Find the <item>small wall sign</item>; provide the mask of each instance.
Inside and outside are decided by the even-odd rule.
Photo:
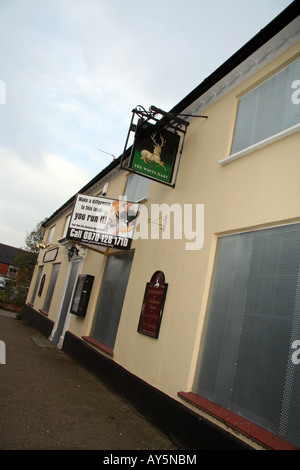
[[[168,285],[165,281],[165,277],[163,271],[156,271],[151,278],[151,281],[146,284],[146,286],[140,318],[138,328],[138,332],[158,339],[159,332]]]
[[[56,247],[56,248],[48,250],[44,255],[43,260],[44,263],[48,262],[55,261],[56,257],[58,253],[58,247]]]
[[[71,306],[70,312],[78,316],[84,317],[86,314],[92,287],[93,286],[94,276],[88,275],[79,275],[78,277],[76,286]]]

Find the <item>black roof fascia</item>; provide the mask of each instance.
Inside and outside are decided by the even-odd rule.
[[[261,30],[234,54],[202,82],[184,98],[169,111],[170,114],[179,114],[184,110],[219,81],[249,57],[296,18],[300,14],[299,0],[294,0],[291,4]],[[78,192],[83,193],[93,186],[97,182],[120,164],[122,155],[111,163]],[[44,228],[65,208],[75,199],[76,195],[74,195],[42,224]]]

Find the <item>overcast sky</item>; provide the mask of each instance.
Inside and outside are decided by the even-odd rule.
[[[148,109],[151,104],[168,111],[290,4],[292,0],[64,0],[0,0],[0,243],[18,247],[24,247],[26,235],[32,231],[41,220],[48,217],[113,160],[97,148],[119,157],[123,150],[133,109],[139,104]]]

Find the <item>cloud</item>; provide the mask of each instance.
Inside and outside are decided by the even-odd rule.
[[[5,234],[9,235],[17,236],[21,243],[25,242],[24,227],[28,233],[35,228],[38,222],[49,216],[89,181],[89,175],[81,171],[77,166],[57,155],[45,154],[39,163],[39,165],[31,166],[19,156],[8,149],[0,148],[1,171],[0,178],[1,192],[2,196],[0,202],[1,224],[2,222],[1,239]]]

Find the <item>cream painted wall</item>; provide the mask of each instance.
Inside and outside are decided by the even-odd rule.
[[[147,207],[156,203],[182,203],[205,204],[205,243],[200,251],[185,251],[184,240],[138,240],[134,242],[135,255],[114,350],[114,360],[135,374],[176,399],[179,390],[189,390],[192,384],[201,336],[216,245],[218,235],[300,221],[300,168],[299,133],[288,136],[222,167],[218,162],[229,154],[238,96],[255,86],[294,58],[299,49],[299,43],[289,50],[205,111],[208,116],[207,120],[193,119],[188,130],[177,182],[175,189],[170,189],[155,182],[151,183]],[[155,339],[139,334],[137,328],[146,283],[157,269],[163,270],[169,285],[159,338]]]
[[[55,221],[45,232],[43,240],[47,242],[50,229],[55,226],[54,232],[49,248],[41,249],[38,257],[37,264],[33,277],[33,283],[32,281],[28,292],[27,301],[30,302],[34,288],[38,272],[38,266],[44,265],[42,275],[46,276],[44,287],[41,296],[36,295],[34,307],[37,310],[43,309],[44,304],[47,291],[53,268],[53,263],[49,262],[43,263],[44,254],[52,248],[51,245],[59,246],[58,253],[54,262],[60,264],[60,268],[57,280],[55,295],[52,300],[48,314],[49,319],[55,320],[59,306],[62,293],[63,280],[65,278],[68,267],[67,263],[65,263],[65,256],[63,251],[63,247],[58,245],[57,240],[62,237],[65,221],[65,214]]]
[[[98,253],[90,248],[87,252],[80,274],[88,274],[94,276],[94,282],[87,312],[85,317],[78,317],[74,314],[69,315],[69,323],[68,328],[72,333],[80,338],[83,336],[88,336],[92,326],[93,318],[100,289],[106,258],[103,254]],[[126,179],[126,178],[123,172],[111,180],[109,184],[106,196],[108,198],[118,198],[122,194]],[[66,272],[67,266],[64,266],[61,277],[61,284],[65,286],[67,271]],[[65,226],[63,221],[59,220],[57,223],[57,233],[61,233],[61,225]],[[54,308],[56,309],[55,318],[60,309],[60,304],[58,307],[54,301]],[[55,293],[55,299],[59,299],[59,288]]]
[[[83,336],[88,336],[92,325],[93,320],[93,316],[96,306],[98,295],[100,289],[105,263],[106,258],[103,254],[99,254],[94,251],[88,250],[87,255],[82,270],[82,274],[88,274],[94,276],[94,280],[90,299],[87,311],[85,317],[78,317],[75,315],[71,315],[70,318],[69,330],[76,336],[80,338]]]
[[[145,206],[151,219],[151,204],[158,204],[204,204],[205,213],[204,226],[204,247],[196,251],[187,251],[185,246],[186,240],[134,240],[132,246],[135,252],[115,345],[113,359],[127,370],[176,399],[178,390],[190,390],[192,384],[204,319],[218,235],[300,221],[300,175],[299,133],[288,136],[239,159],[222,166],[218,162],[228,156],[233,130],[238,97],[268,77],[280,67],[293,59],[300,49],[298,43],[204,111],[208,119],[193,118],[188,129],[176,187],[173,189],[152,181]],[[137,332],[138,323],[146,284],[156,270],[161,270],[165,273],[168,291],[158,340],[148,337]],[[71,314],[69,330],[78,337],[90,334],[106,258],[89,249],[81,273],[95,275],[95,280],[86,317],[81,319]],[[50,319],[55,320],[60,303],[68,265],[61,252],[56,260],[63,262],[49,315]],[[117,198],[123,193],[127,175],[123,173],[115,177],[109,184],[107,198]],[[58,238],[62,235],[65,215],[56,222]],[[42,297],[36,298],[35,309],[42,308],[46,287]],[[48,278],[52,262],[43,268]],[[34,281],[29,292],[29,300],[34,285]],[[149,233],[154,224],[148,224]]]

